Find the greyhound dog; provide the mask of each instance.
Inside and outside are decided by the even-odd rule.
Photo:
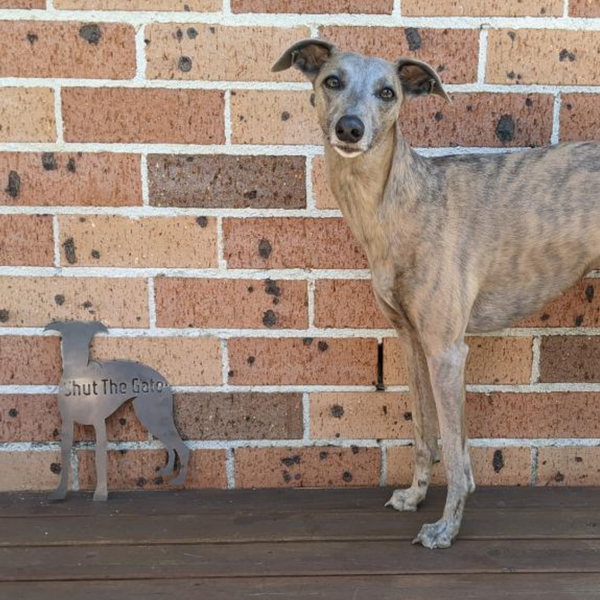
[[[414,511],[427,494],[432,464],[439,460],[437,429],[438,423],[448,485],[446,503],[441,520],[424,525],[414,541],[430,548],[448,548],[458,533],[468,495],[475,490],[465,425],[464,371],[468,348],[464,340],[466,332],[484,332],[502,329],[540,309],[598,263],[600,256],[600,143],[573,143],[506,154],[421,157],[410,148],[400,133],[399,108],[412,97],[434,94],[449,101],[438,74],[426,63],[406,57],[393,62],[340,51],[324,40],[310,39],[291,46],[273,67],[274,72],[296,66],[313,84],[319,123],[324,135],[325,156],[330,185],[349,226],[366,251],[372,275],[372,286],[380,309],[399,333],[406,356],[413,411],[416,458],[413,482],[407,490],[396,490],[387,504],[400,511]]]
[[[128,400],[132,400],[136,415],[147,430],[164,443],[168,450],[168,461],[166,466],[157,473],[161,476],[174,473],[176,453],[179,457],[181,467],[178,475],[170,481],[169,485],[182,485],[186,478],[190,452],[178,433],[173,420],[173,395],[165,378],[156,371],[145,365],[131,361],[90,361],[89,346],[94,335],[100,332],[107,333],[106,327],[100,322],[52,322],[44,330],[60,332],[63,363],[63,373],[59,387],[58,402],[62,421],[61,458],[62,465],[60,483],[50,499],[63,500],[67,493],[74,422],[94,426],[96,437],[96,464],[97,484],[93,499],[103,501],[107,499],[107,475],[106,466],[107,440],[105,420]]]

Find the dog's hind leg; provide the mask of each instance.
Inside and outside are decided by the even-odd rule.
[[[442,448],[448,484],[447,498],[442,518],[435,523],[424,525],[413,543],[420,543],[429,548],[448,548],[459,530],[467,497],[470,492],[474,491],[474,486],[469,459],[467,434],[465,424],[465,404],[464,371],[468,348],[461,337],[450,346],[443,350],[427,356],[438,416],[442,442]]]
[[[156,473],[159,476],[168,476],[172,474],[175,469],[175,465],[176,455],[175,449],[170,446],[167,450],[167,456],[168,454],[167,462],[164,466],[157,470]]]
[[[64,500],[67,494],[70,470],[71,452],[73,441],[73,429],[74,425],[72,420],[63,416],[61,435],[61,470],[60,481],[58,487],[50,496],[50,500]]]
[[[162,476],[172,474],[175,467],[175,454],[179,456],[180,468],[178,475],[168,483],[172,486],[184,485],[186,479],[190,454],[190,450],[181,438],[173,419],[173,399],[171,391],[137,397],[133,402],[133,407],[138,418],[151,434],[166,446],[168,453],[167,464],[159,472]]]
[[[437,440],[437,416],[434,397],[426,358],[422,348],[417,339],[407,334],[401,334],[403,350],[405,357],[412,403],[412,419],[414,427],[415,445],[415,464],[412,485],[406,489],[396,490],[386,505],[400,511],[416,511],[418,505],[425,498],[429,485],[432,465],[439,460],[439,452]]]
[[[106,424],[104,418],[94,424],[96,438],[95,461],[97,482],[93,498],[94,501],[106,501],[108,496],[107,483],[107,443]]]

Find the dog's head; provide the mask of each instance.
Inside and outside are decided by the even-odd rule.
[[[333,45],[323,40],[311,39],[299,42],[288,49],[273,67],[273,71],[281,71],[293,66],[300,70],[313,84],[319,121],[325,137],[338,153],[345,157],[354,157],[368,151],[379,143],[390,128],[396,123],[403,102],[411,97],[435,94],[450,101],[435,70],[424,62],[409,58],[401,58],[394,63],[353,53],[338,52]]]

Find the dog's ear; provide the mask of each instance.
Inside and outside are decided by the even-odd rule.
[[[443,87],[441,80],[438,74],[431,66],[424,62],[410,58],[402,58],[397,61],[396,66],[397,72],[404,92],[407,97],[413,97],[434,94],[439,96],[448,102],[452,102]]]
[[[312,81],[316,79],[321,68],[330,58],[335,51],[335,47],[327,41],[316,39],[307,39],[299,42],[288,48],[277,62],[272,67],[273,72],[283,71],[293,66],[300,70],[306,77]]]

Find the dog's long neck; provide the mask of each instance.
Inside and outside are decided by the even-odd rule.
[[[61,343],[61,347],[63,362],[63,375],[66,379],[74,371],[79,373],[88,366],[90,355],[90,347],[91,340],[86,338],[69,338],[65,339],[64,334]]]
[[[401,135],[396,124],[375,148],[355,158],[341,157],[330,144],[326,141],[325,150],[330,186],[352,231],[369,252],[375,240],[381,237],[382,220],[386,216],[381,211],[387,185],[395,185],[393,197],[396,203],[409,203],[415,195],[414,175],[421,159],[414,153]]]

